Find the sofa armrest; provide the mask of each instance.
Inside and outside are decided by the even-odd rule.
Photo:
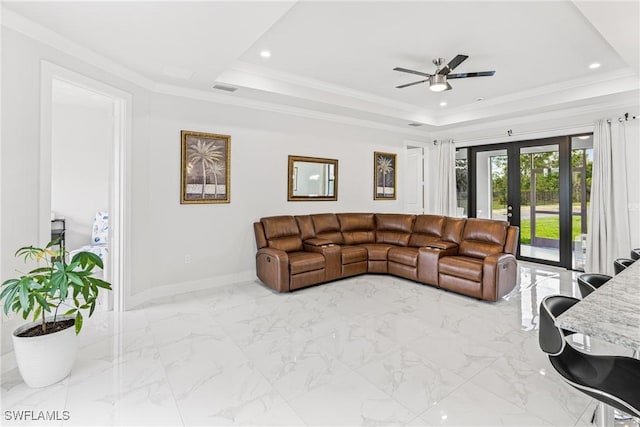
[[[257,275],[261,281],[273,289],[279,292],[290,292],[289,281],[289,258],[286,252],[278,249],[270,248],[262,248],[257,251],[256,258],[256,267]]]
[[[436,248],[442,250],[450,250],[455,249],[457,254],[457,252],[458,244],[457,244],[453,242],[444,241],[440,241],[429,242],[427,246],[427,247]]]
[[[438,267],[439,259],[445,256],[457,255],[457,244],[453,247],[448,249],[443,249],[432,247],[421,247],[418,251],[418,281],[438,286],[439,282],[438,281],[439,269]]]
[[[341,277],[342,268],[341,257],[341,248],[339,245],[335,245],[327,240],[330,243],[322,245],[317,245],[309,244],[308,241],[304,241],[303,247],[306,252],[313,252],[322,254],[325,259],[325,280],[328,281],[337,279]],[[325,240],[327,239],[310,239],[313,240]]]
[[[303,242],[304,245],[315,246],[329,246],[334,244],[331,240],[319,238],[311,238],[313,239],[308,239]]]
[[[483,264],[483,274],[482,299],[490,301],[496,301],[504,296],[513,290],[516,284],[517,278],[517,262],[514,255],[505,253],[500,253],[485,257]]]

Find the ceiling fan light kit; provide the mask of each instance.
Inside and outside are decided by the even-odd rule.
[[[423,83],[427,83],[430,90],[434,92],[441,92],[452,89],[451,85],[447,81],[447,79],[457,79],[473,77],[493,76],[496,71],[487,71],[451,74],[449,73],[469,57],[460,54],[455,57],[445,66],[441,67],[444,62],[444,58],[437,58],[432,61],[436,67],[435,74],[430,74],[422,72],[399,67],[394,68],[394,70],[426,77],[426,79],[398,86],[396,88],[403,88],[414,85]]]
[[[432,76],[429,79],[429,89],[434,92],[441,92],[447,90],[447,87],[446,76],[444,75],[437,74]]]

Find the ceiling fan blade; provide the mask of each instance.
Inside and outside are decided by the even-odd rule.
[[[431,74],[429,74],[417,71],[399,67],[397,67],[392,70],[408,73],[414,74],[426,77],[431,77]]]
[[[430,81],[428,80],[430,79],[426,79],[424,80],[423,80],[406,84],[395,87],[398,88],[403,88],[414,85],[426,82]]]
[[[452,89],[452,87],[447,81],[447,88],[444,90],[447,91]]]
[[[484,71],[482,72],[475,72],[463,73],[451,74],[447,75],[447,79],[455,79],[472,77],[493,76],[495,73],[495,71]]]
[[[460,54],[455,57],[444,67],[438,72],[438,74],[445,75],[447,75],[469,57],[466,55],[460,55]]]

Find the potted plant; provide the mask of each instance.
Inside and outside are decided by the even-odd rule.
[[[65,378],[71,371],[77,351],[77,335],[82,329],[84,318],[82,313],[88,311],[88,318],[93,314],[100,289],[111,290],[111,285],[107,282],[95,277],[93,271],[95,267],[103,268],[103,263],[99,256],[90,252],[80,252],[74,255],[69,263],[66,260],[68,253],[59,245],[58,239],[50,242],[43,248],[31,246],[23,247],[16,251],[15,256],[24,259],[25,263],[35,261],[38,266],[27,273],[22,273],[20,277],[3,281],[0,301],[4,301],[4,314],[8,314],[9,310],[21,314],[25,321],[31,314],[34,322],[18,327],[13,333],[14,352],[20,373],[26,384],[31,387],[43,387],[57,382]]]

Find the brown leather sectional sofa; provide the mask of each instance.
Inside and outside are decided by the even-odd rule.
[[[285,292],[320,283],[365,273],[387,273],[488,301],[495,301],[510,292],[515,287],[517,275],[516,253],[519,229],[503,221],[455,218],[429,215],[354,213],[264,217],[254,224],[257,247],[256,264],[257,274],[261,281],[278,292]]]

